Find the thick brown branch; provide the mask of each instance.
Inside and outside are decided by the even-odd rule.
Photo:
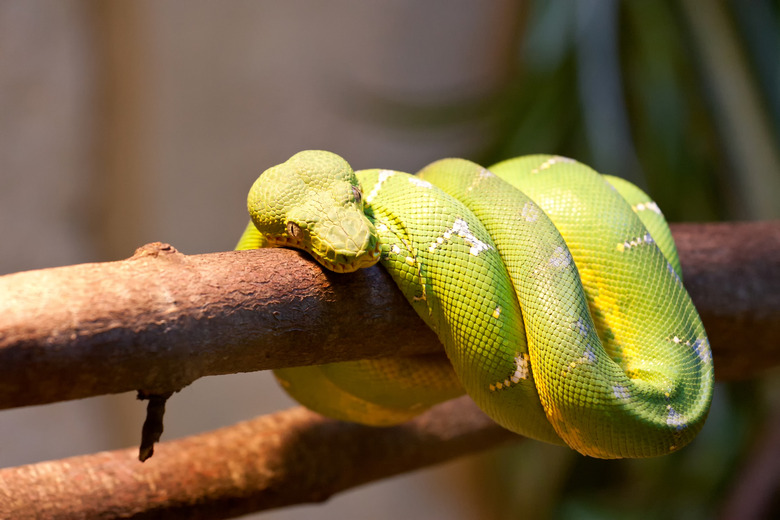
[[[330,274],[301,254],[286,250],[265,250],[185,256],[162,244],[149,244],[128,260],[24,272],[0,277],[0,409],[141,389],[152,394],[166,394],[204,376],[399,354],[432,352],[440,349],[435,337],[412,311],[386,273],[379,266],[348,275]],[[673,227],[685,273],[685,281],[709,331],[718,378],[747,378],[780,361],[780,221],[738,224],[678,225]]]
[[[323,501],[338,492],[365,483],[409,471],[520,438],[498,426],[484,415],[468,399],[462,398],[441,405],[408,423],[393,428],[373,428],[326,419],[302,408],[291,409],[204,434],[161,444],[154,457],[144,464],[138,463],[136,450],[124,450],[70,458],[60,461],[0,470],[0,518],[126,518],[205,519],[228,518],[251,512],[302,503]]]
[[[712,345],[716,377],[722,380],[747,379],[780,363],[780,221],[746,223],[698,224],[679,224],[671,226],[684,272],[684,282],[701,316]]]
[[[298,252],[280,249],[185,256],[164,244],[151,244],[139,249],[131,259],[117,262],[79,265],[18,273],[0,278],[0,409],[141,389],[150,394],[161,394],[184,387],[199,377],[389,354],[394,350],[409,353],[438,350],[436,336],[425,328],[383,269],[376,267],[345,276],[327,272]]]

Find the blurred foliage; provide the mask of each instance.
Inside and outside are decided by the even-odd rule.
[[[517,51],[506,67],[503,84],[487,94],[435,104],[429,100],[399,99],[363,92],[363,109],[382,124],[399,126],[405,133],[468,124],[485,128],[486,141],[469,158],[487,165],[509,157],[533,153],[553,153],[574,157],[601,172],[621,176],[648,190],[671,221],[705,221],[750,218],[780,218],[780,74],[780,3],[776,0],[733,1],[699,0],[670,1],[566,0],[525,1],[518,29]]]
[[[739,163],[743,153],[768,155],[765,176],[769,201],[780,201],[778,150],[780,130],[780,3],[774,2],[689,3],[590,1],[534,1],[521,40],[517,69],[495,103],[492,116],[498,131],[479,159],[487,165],[506,157],[543,151],[572,156],[602,172],[618,174],[641,185],[651,193],[671,221],[778,217],[779,202],[772,207],[744,207],[761,196],[739,177],[755,175]],[[566,450],[529,443],[519,449],[498,452],[491,471],[503,473],[503,495],[511,506],[494,511],[493,518],[548,517],[595,519],[612,518],[715,518],[739,499],[733,495],[749,454],[770,414],[771,381],[719,385],[707,425],[693,445],[670,456],[649,460],[601,461],[581,457]],[[756,113],[730,114],[720,83],[743,81],[759,104],[741,104]],[[733,70],[715,70],[706,63],[706,47],[715,45],[724,55],[731,52]],[[725,15],[729,31],[714,24],[695,27],[692,18],[703,8]],[[742,132],[764,133],[745,145],[749,150],[734,149]],[[767,460],[766,464],[780,466],[780,460]]]
[[[508,157],[533,153],[556,153],[576,158],[602,172],[622,176],[649,190],[670,221],[701,221],[780,217],[780,12],[780,2],[769,0],[740,1],[541,0],[526,2],[518,28],[518,46],[499,89],[482,96],[434,105],[425,101],[373,99],[380,120],[412,131],[466,124],[480,124],[488,137],[470,159],[488,165]],[[735,504],[760,501],[780,518],[779,482],[770,483],[769,492],[739,488],[750,460],[777,468],[780,460],[763,460],[756,443],[771,423],[767,418],[780,416],[777,381],[768,376],[765,380],[718,385],[708,424],[694,443],[680,452],[652,460],[602,461],[582,457],[566,449],[529,442],[518,448],[496,451],[483,467],[481,498],[489,518],[671,518],[702,519],[734,514]],[[752,516],[746,509],[739,518]]]
[[[631,519],[706,519],[720,517],[732,498],[732,491],[767,413],[760,386],[749,382],[719,387],[706,427],[694,443],[679,452],[667,456],[652,459],[607,461],[583,457],[566,448],[528,442],[518,447],[498,450],[479,462],[482,470],[479,481],[484,484],[478,497],[489,518],[503,519],[522,518]],[[748,513],[737,518],[752,518]],[[779,461],[766,461],[776,465]]]

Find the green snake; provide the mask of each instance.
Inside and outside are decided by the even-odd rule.
[[[712,398],[714,365],[708,340],[696,310],[682,284],[682,274],[672,236],[658,207],[637,187],[617,177],[604,176],[569,158],[545,155],[519,157],[485,168],[464,159],[444,159],[430,164],[415,175],[389,170],[354,171],[342,157],[326,151],[304,151],[265,171],[252,186],[247,202],[251,219],[236,249],[284,246],[304,249],[327,269],[346,273],[381,262],[418,314],[437,335],[447,354],[389,358],[275,370],[276,377],[291,397],[312,410],[337,419],[384,427],[406,421],[433,405],[466,392],[486,414],[503,427],[533,439],[568,446],[585,455],[602,458],[645,457],[667,454],[689,443],[703,426]],[[385,341],[391,357],[393,338],[375,338],[366,330],[367,341]]]

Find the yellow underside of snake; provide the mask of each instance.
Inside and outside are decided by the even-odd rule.
[[[691,441],[702,427],[710,405],[713,386],[713,366],[709,344],[699,316],[683,286],[680,266],[669,229],[658,207],[641,190],[619,178],[599,175],[587,166],[567,158],[542,155],[515,158],[486,169],[465,159],[438,160],[414,175],[390,170],[353,171],[345,159],[325,151],[305,151],[264,172],[253,185],[247,202],[251,220],[237,248],[288,246],[305,249],[327,269],[345,273],[381,262],[421,318],[437,333],[447,357],[434,355],[361,361],[276,370],[277,378],[288,393],[305,406],[330,417],[380,426],[404,422],[435,404],[466,392],[485,413],[505,428],[535,439],[568,446],[586,455],[603,458],[656,456],[675,451]],[[381,338],[388,344],[388,356],[392,356],[393,338]]]

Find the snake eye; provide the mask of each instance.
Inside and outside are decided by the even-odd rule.
[[[287,233],[290,237],[298,239],[301,233],[301,228],[295,223],[291,221],[287,221]]]
[[[359,187],[354,185],[351,187],[356,203],[360,204],[362,200],[362,193]]]

